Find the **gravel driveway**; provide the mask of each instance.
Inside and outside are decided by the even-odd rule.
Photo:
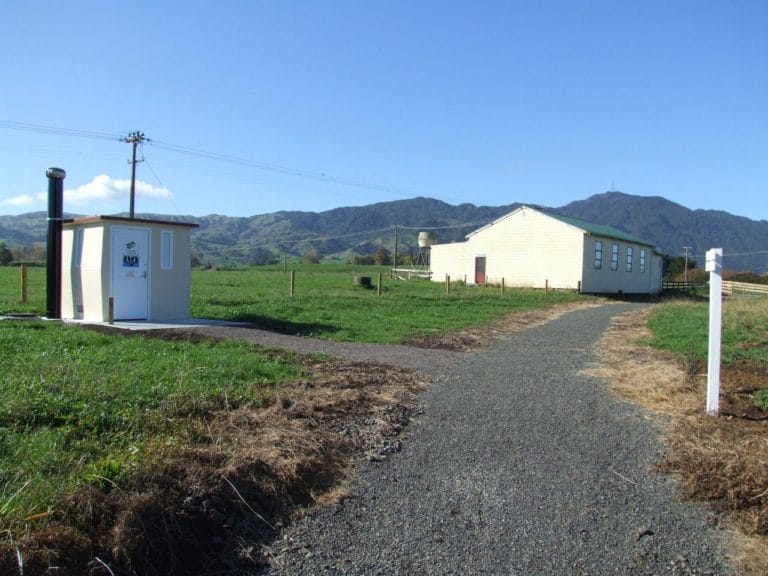
[[[503,337],[481,352],[459,355],[460,360],[440,366],[446,373],[422,395],[422,412],[413,421],[401,451],[384,460],[360,467],[350,481],[351,497],[336,505],[318,510],[287,529],[274,544],[271,575],[322,574],[357,575],[429,575],[726,574],[724,559],[718,548],[720,532],[710,525],[706,508],[678,501],[672,480],[649,471],[661,450],[652,419],[609,394],[603,381],[579,374],[595,360],[589,351],[613,316],[633,309],[639,305],[616,304],[571,312],[547,324]]]

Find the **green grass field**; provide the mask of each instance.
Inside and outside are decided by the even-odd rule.
[[[0,321],[0,392],[4,401],[0,410],[0,529],[20,528],[27,518],[49,514],[67,496],[89,484],[107,491],[119,485],[154,455],[204,441],[206,417],[222,407],[265,402],[279,391],[281,382],[300,376],[292,360],[258,352],[241,343],[191,343],[99,334],[77,326],[50,321]],[[294,296],[289,296],[290,276],[282,267],[193,271],[191,316],[253,322],[283,332],[331,339],[373,342],[401,342],[414,335],[433,333],[482,323],[504,314],[585,298],[571,293],[516,290],[455,285],[447,295],[443,283],[390,280],[384,268],[310,265],[296,267]],[[19,312],[45,315],[45,268],[29,268],[29,302],[21,304],[21,276],[19,268],[0,268],[0,314]],[[380,293],[353,285],[353,275],[371,275],[375,285],[380,271],[385,279]]]
[[[0,315],[16,312],[21,313],[32,313],[40,315],[44,315],[46,311],[46,267],[28,267],[27,272],[28,299],[26,303],[22,302],[22,294],[21,267],[0,267]]]
[[[709,314],[707,302],[689,302],[673,300],[655,309],[649,319],[649,326],[655,335],[650,345],[680,354],[691,360],[703,360],[707,358],[708,342],[708,320]],[[726,364],[745,359],[768,362],[768,297],[740,297],[727,300],[723,308],[722,329],[722,361]]]
[[[421,280],[403,281],[389,278],[387,268],[334,265],[302,265],[296,269],[294,295],[290,297],[290,275],[280,267],[264,267],[230,271],[194,271],[192,285],[192,313],[193,317],[226,319],[252,322],[281,332],[337,340],[390,343],[401,342],[412,336],[456,329],[485,322],[510,312],[543,307],[586,298],[573,293],[507,289],[503,295],[498,287],[469,287],[459,283],[452,284],[447,295],[444,284]],[[364,289],[353,284],[354,275],[372,276],[373,285],[377,284],[379,272],[383,277],[382,292],[379,296],[376,289]]]
[[[0,321],[0,394],[3,400],[0,416],[0,527],[16,526],[25,518],[51,511],[62,498],[84,484],[96,484],[105,490],[117,485],[143,461],[177,445],[192,445],[204,427],[204,416],[221,408],[268,401],[286,378],[298,377],[297,369],[289,361],[252,352],[248,346],[234,342],[197,344],[98,334],[79,327],[50,322]]]
[[[455,282],[447,295],[444,284],[420,280],[403,281],[389,278],[387,267],[326,265],[294,265],[295,274],[294,295],[290,296],[290,274],[280,266],[219,270],[194,270],[192,276],[191,317],[252,322],[279,332],[337,340],[390,343],[401,342],[413,336],[455,329],[482,323],[511,312],[544,307],[588,298],[574,293],[506,288],[503,296],[499,287],[468,286]],[[45,315],[45,268],[29,268],[29,303],[21,304],[19,268],[0,268],[0,313],[29,312]],[[370,276],[375,286],[380,272],[383,279],[381,296],[376,289],[366,289],[353,285],[353,275]]]

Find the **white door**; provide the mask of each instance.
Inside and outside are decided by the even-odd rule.
[[[137,319],[148,319],[148,289],[149,285],[148,272],[149,240],[150,234],[148,229],[125,227],[113,227],[112,240],[112,288],[111,292],[114,302],[114,319],[118,320]]]

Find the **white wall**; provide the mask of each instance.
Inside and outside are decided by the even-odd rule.
[[[171,227],[160,225],[151,227],[150,286],[151,299],[150,304],[150,319],[175,320],[189,319],[189,315],[191,280],[191,245],[189,228]],[[161,265],[161,231],[172,231],[172,268],[164,269]]]
[[[506,285],[511,286],[542,288],[546,286],[557,288],[576,289],[581,278],[582,243],[583,231],[552,218],[536,210],[526,207],[521,208],[472,234],[468,239],[473,254],[484,254],[486,258],[486,275],[488,283],[500,284],[503,278]]]
[[[454,244],[434,245],[431,252],[431,267],[433,281],[444,281],[445,274],[449,273],[452,278],[463,279],[464,274],[471,285],[475,280],[474,268],[475,256],[486,256],[486,282],[499,285],[503,280],[506,286],[542,288],[546,285],[553,288],[576,289],[581,278],[582,244],[583,231],[558,221],[530,208],[523,207],[471,234],[466,242]]]
[[[62,228],[62,300],[61,305],[62,317],[100,322],[108,320],[108,295],[106,291],[107,281],[104,276],[109,256],[103,253],[105,244],[105,231],[102,225],[87,224],[78,226]],[[79,248],[78,242],[83,243]]]
[[[446,274],[450,276],[452,282],[463,281],[466,279],[469,283],[473,276],[473,260],[465,254],[467,251],[467,242],[460,243],[440,244],[433,245],[430,250],[430,271],[432,271],[431,281],[444,282],[446,278]]]

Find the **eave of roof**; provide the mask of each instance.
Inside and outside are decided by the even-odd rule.
[[[132,218],[116,216],[106,216],[100,215],[98,216],[88,216],[71,219],[64,219],[63,224],[86,224],[104,221],[109,222],[138,223],[185,227],[195,228],[200,226],[194,223],[186,223],[182,222],[147,219]]]

